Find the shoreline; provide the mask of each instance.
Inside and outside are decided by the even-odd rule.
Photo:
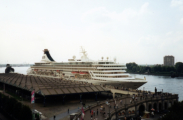
[[[158,74],[148,73],[150,74],[144,73],[135,73],[129,72],[127,73],[134,74],[144,75],[148,75],[161,76],[170,76],[171,78],[171,75],[163,74]]]
[[[130,74],[136,74],[145,75],[149,75],[162,76],[170,76],[171,78],[171,75],[169,74],[160,74],[148,73],[141,73],[131,72],[127,72]]]

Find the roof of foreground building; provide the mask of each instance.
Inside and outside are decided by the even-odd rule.
[[[11,73],[7,74],[0,74],[0,83],[4,83],[9,85],[29,91],[35,90],[36,93],[42,95],[42,96],[59,95],[70,94],[91,93],[107,91],[110,91],[99,85],[92,85],[91,83],[75,81],[68,80],[64,80],[56,78],[41,77],[25,75],[14,73]]]

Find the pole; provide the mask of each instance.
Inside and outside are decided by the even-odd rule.
[[[126,105],[126,97],[125,100],[125,104],[123,105]]]
[[[162,90],[162,96],[163,94],[163,88]]]
[[[45,108],[45,97],[44,95],[44,100],[43,105]]]
[[[109,120],[111,119],[110,116],[110,103],[108,104],[109,110]]]
[[[32,109],[33,115],[33,120],[35,120],[35,115],[34,111],[35,113],[35,108],[34,103],[35,105],[35,89],[33,89],[33,91],[31,93],[31,104],[34,104],[32,105],[33,107],[33,111]]]
[[[35,110],[35,88],[34,91],[34,105],[33,103],[34,107],[34,112]],[[35,114],[33,115],[35,116]],[[35,119],[35,117],[33,118]]]
[[[118,120],[118,115],[117,108],[115,108],[116,114],[116,120]]]

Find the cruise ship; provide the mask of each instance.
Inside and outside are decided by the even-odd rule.
[[[129,73],[125,73],[127,68],[125,64],[122,64],[116,63],[116,59],[110,61],[108,57],[107,57],[105,61],[103,57],[102,56],[101,60],[95,61],[88,58],[87,53],[82,47],[81,50],[82,55],[80,59],[76,59],[75,55],[74,57],[73,55],[72,59],[68,59],[68,62],[56,62],[51,56],[48,49],[44,49],[44,53],[40,62],[37,62],[27,70],[27,75],[31,75],[45,77],[58,78],[68,80],[80,81],[87,82],[92,84],[96,84],[101,85],[108,87],[123,88],[129,88],[136,89],[138,88],[147,82],[145,78],[144,79],[136,78],[135,76],[131,76]]]

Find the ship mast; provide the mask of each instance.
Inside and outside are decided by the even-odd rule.
[[[87,54],[87,53],[83,47],[81,47],[81,53],[84,55],[80,57],[83,59],[88,59]]]

